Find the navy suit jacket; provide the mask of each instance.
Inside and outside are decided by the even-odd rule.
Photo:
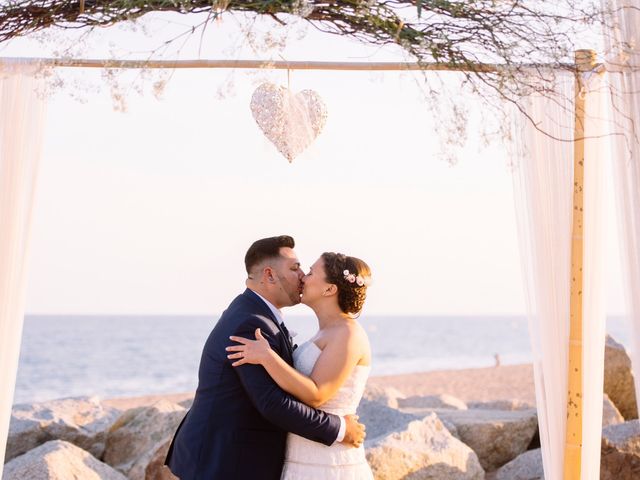
[[[271,347],[289,364],[293,364],[291,340],[284,332],[268,306],[249,288],[232,302],[222,315],[205,343],[199,369],[199,382],[193,404],[175,434],[165,462],[174,474],[182,480],[279,480],[284,461],[286,434],[290,432],[329,446],[336,440],[340,427],[339,417],[311,408],[280,389],[261,365],[247,364],[233,368],[224,348],[233,343],[229,339],[230,334],[255,339],[255,328],[260,328]]]

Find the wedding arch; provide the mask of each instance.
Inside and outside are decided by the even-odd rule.
[[[600,65],[591,50],[576,50],[574,63],[568,65],[560,54],[555,61],[525,64],[513,61],[514,57],[492,59],[489,51],[483,56],[469,55],[464,41],[426,42],[433,35],[404,20],[390,7],[417,7],[418,15],[434,14],[475,19],[478,11],[465,9],[466,2],[436,2],[430,12],[427,3],[396,0],[358,11],[352,2],[294,2],[310,21],[316,21],[334,33],[362,36],[376,43],[403,42],[419,61],[412,63],[268,62],[268,67],[284,69],[380,69],[453,70],[483,84],[496,87],[509,78],[518,87],[502,95],[507,109],[513,109],[513,146],[515,199],[528,305],[537,404],[545,479],[599,479],[605,322],[602,280],[602,199],[605,194],[602,173],[605,161],[613,161],[625,259],[626,288],[633,328],[633,360],[638,370],[640,363],[640,142],[636,125],[640,123],[640,53],[635,36],[640,29],[640,0],[612,2],[611,35],[605,35],[608,55]],[[4,452],[13,395],[24,312],[30,224],[42,138],[44,100],[36,95],[37,73],[43,67],[152,68],[264,68],[262,61],[150,61],[7,58],[0,60],[0,332],[0,455]],[[23,8],[31,2],[24,0],[0,7],[0,41],[64,21],[96,27],[164,8],[165,3],[144,2],[130,10],[86,0],[76,4],[49,0],[38,8]],[[186,12],[210,11],[215,16],[231,7],[241,11],[247,7],[280,20],[279,14],[291,13],[292,2],[267,1],[251,3],[227,1],[221,2],[179,2],[167,8]],[[640,380],[636,377],[636,398],[640,398]],[[545,72],[553,72],[552,81],[545,83]]]

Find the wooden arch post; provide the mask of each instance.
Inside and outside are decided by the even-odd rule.
[[[564,480],[581,480],[581,475],[583,407],[582,403],[583,381],[582,356],[583,294],[583,258],[584,152],[585,97],[583,89],[582,73],[592,71],[596,65],[596,53],[592,50],[576,50],[575,55],[576,74],[575,89],[574,167],[573,216],[572,225],[571,265],[570,316],[570,326],[568,372],[567,418],[564,457]]]

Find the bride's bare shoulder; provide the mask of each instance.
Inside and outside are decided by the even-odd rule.
[[[368,337],[365,329],[358,322],[354,321],[355,322],[346,322],[335,325],[327,331],[327,340],[336,340],[338,339],[342,341],[353,342],[359,342],[366,341]]]

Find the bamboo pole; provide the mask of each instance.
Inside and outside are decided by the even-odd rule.
[[[570,327],[568,377],[567,419],[565,441],[564,470],[564,480],[581,480],[582,440],[582,393],[583,387],[582,352],[582,328],[583,312],[582,308],[583,278],[583,252],[584,144],[585,99],[581,74],[593,70],[596,66],[596,53],[592,50],[576,50],[575,55],[576,71],[575,94],[574,165],[573,219],[572,224],[570,312]]]
[[[485,63],[469,64],[446,64],[430,62],[346,62],[324,61],[276,61],[254,60],[138,60],[102,59],[50,58],[25,58],[20,60],[37,63],[43,66],[58,67],[93,68],[134,69],[263,69],[290,70],[329,70],[352,71],[450,71],[492,73],[505,69],[539,68],[574,69],[573,65],[561,64],[521,64],[512,66]],[[15,61],[12,57],[0,58],[0,63]]]

